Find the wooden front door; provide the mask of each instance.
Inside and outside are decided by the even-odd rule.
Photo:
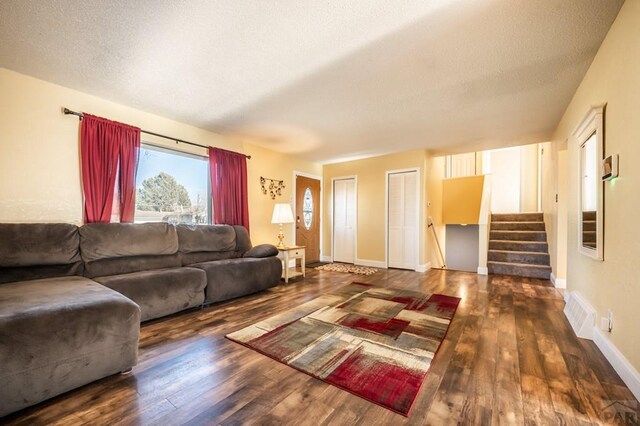
[[[295,214],[296,226],[296,244],[302,246],[306,246],[306,259],[307,263],[320,262],[320,181],[316,179],[300,176],[296,176],[296,210]]]

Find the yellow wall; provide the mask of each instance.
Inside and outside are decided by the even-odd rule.
[[[0,182],[0,222],[66,222],[78,224],[82,223],[82,197],[80,183],[78,140],[79,121],[77,117],[63,115],[60,109],[64,106],[76,111],[83,111],[204,145],[210,145],[250,154],[255,157],[248,162],[250,218],[254,243],[273,241],[278,230],[270,224],[272,200],[260,192],[259,176],[283,177],[288,188],[277,201],[289,200],[293,168],[310,173],[318,173],[321,169],[320,165],[296,160],[289,156],[273,152],[242,141],[233,140],[202,129],[118,104],[80,92],[0,68]],[[206,156],[206,149],[176,144],[170,141],[143,134],[143,141]]]
[[[420,233],[419,264],[425,264],[425,211],[424,204],[426,187],[425,182],[425,170],[427,158],[426,151],[417,150],[402,153],[340,163],[323,165],[324,189],[324,224],[331,224],[332,201],[331,186],[333,178],[357,175],[357,181],[357,259],[369,262],[385,262],[385,194],[386,188],[385,176],[386,171],[410,168],[417,168],[420,172],[421,197],[419,202],[421,207],[420,222]],[[332,230],[330,226],[324,226],[323,255],[330,256],[332,247]]]
[[[640,322],[640,311],[637,306],[640,299],[640,292],[638,260],[640,256],[640,222],[637,215],[640,210],[640,167],[640,118],[640,1],[627,1],[622,8],[557,128],[553,138],[557,151],[561,151],[565,140],[569,139],[567,147],[568,234],[567,261],[567,286],[570,291],[579,291],[596,309],[600,315],[605,315],[608,309],[613,310],[614,326],[609,337],[636,369],[640,371],[640,334],[637,327]],[[570,134],[586,113],[589,107],[607,102],[605,117],[605,138],[604,143],[606,156],[617,152],[620,156],[620,179],[604,184],[604,261],[597,261],[579,253],[577,245],[579,177],[578,172],[579,159],[577,146],[570,138]],[[564,256],[560,250],[556,256]],[[560,219],[558,225],[563,226]]]
[[[427,260],[431,263],[432,267],[441,267],[444,263],[446,229],[442,219],[442,182],[445,176],[445,164],[446,156],[435,157],[429,156],[426,169],[427,179],[427,217],[431,217],[433,225],[433,230],[427,230]],[[438,251],[438,247],[436,243],[436,237],[433,235],[437,235],[437,242],[439,243],[442,254],[442,257]]]
[[[251,166],[248,170],[248,189],[250,208],[250,221],[252,242],[256,244],[263,243],[277,244],[278,225],[271,225],[270,223],[275,203],[293,203],[294,196],[293,191],[293,175],[294,171],[317,175],[322,175],[322,166],[318,163],[312,163],[266,149],[253,144],[244,143],[244,152],[252,156],[250,162]],[[282,195],[273,200],[269,196],[262,193],[260,183],[260,176],[275,179],[283,180],[285,185]],[[285,244],[294,244],[295,235],[293,225],[284,228]]]
[[[482,200],[484,185],[484,176],[475,176],[446,179],[442,181],[442,220],[444,224],[479,224],[480,210]]]

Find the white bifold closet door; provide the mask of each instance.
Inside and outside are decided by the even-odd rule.
[[[419,224],[418,209],[418,175],[416,171],[392,173],[388,175],[388,267],[416,270],[417,266],[418,250],[418,228]]]
[[[338,262],[351,263],[355,263],[355,238],[356,216],[357,207],[356,204],[356,190],[355,179],[341,179],[334,181],[334,216],[333,220],[334,228],[334,251],[333,260]]]

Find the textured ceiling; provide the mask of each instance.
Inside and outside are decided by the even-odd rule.
[[[273,149],[317,161],[330,161],[421,148],[444,153],[543,141],[549,138],[620,8],[623,0],[433,0],[403,1],[373,0],[189,1],[3,0],[0,4],[0,66],[78,90],[219,132],[246,138]]]

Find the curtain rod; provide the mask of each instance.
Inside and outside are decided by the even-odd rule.
[[[210,149],[210,146],[203,145],[164,135],[157,133],[149,131],[143,130],[141,128],[141,132],[147,134],[175,141],[177,143],[181,143],[206,149]],[[80,120],[83,118],[83,114],[79,112],[76,112],[64,107],[62,112],[66,115],[73,115],[78,116]],[[251,159],[251,155],[244,155],[247,159]]]

